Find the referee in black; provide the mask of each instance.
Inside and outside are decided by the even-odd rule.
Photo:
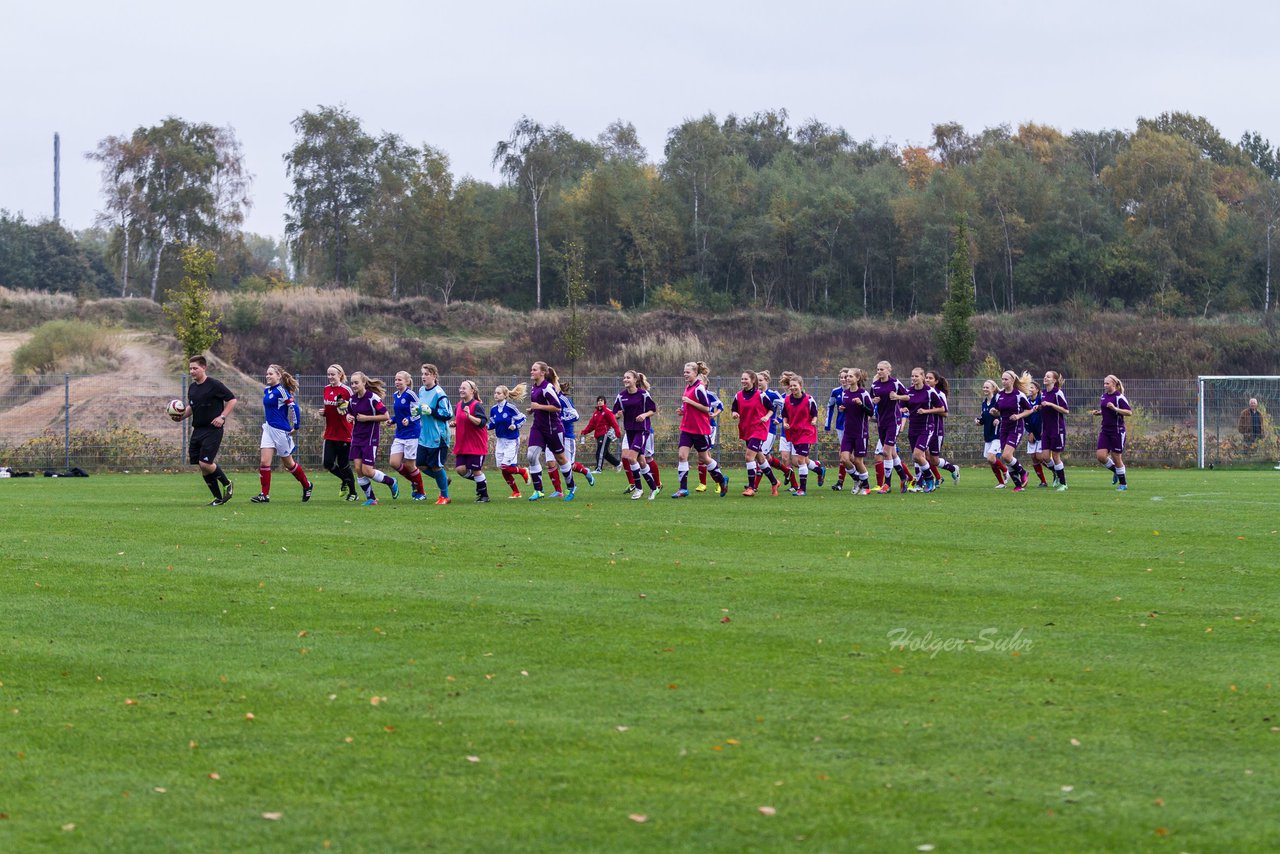
[[[223,429],[236,403],[236,397],[226,385],[207,374],[207,361],[204,356],[196,355],[189,358],[189,371],[191,382],[188,388],[188,405],[180,420],[190,417],[193,423],[189,446],[189,463],[199,466],[204,479],[215,499],[208,506],[219,506],[230,500],[233,494],[233,485],[215,461],[223,436]]]

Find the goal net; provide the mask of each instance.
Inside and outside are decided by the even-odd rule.
[[[1197,425],[1198,429],[1198,463],[1200,468],[1214,468],[1226,466],[1256,466],[1264,462],[1276,462],[1280,457],[1280,445],[1276,434],[1277,418],[1280,414],[1280,376],[1199,376],[1198,381]]]

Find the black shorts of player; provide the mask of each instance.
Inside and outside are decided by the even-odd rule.
[[[418,467],[432,470],[443,469],[448,465],[448,448],[441,446],[429,447],[419,444],[416,462]]]
[[[201,462],[212,463],[216,458],[223,436],[223,429],[215,427],[205,427],[201,428],[195,428],[192,432],[189,443],[189,462],[194,465]]]

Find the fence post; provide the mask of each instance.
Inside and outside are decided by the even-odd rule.
[[[69,471],[71,467],[70,460],[70,442],[69,431],[70,415],[69,392],[69,373],[64,373],[64,441],[65,463],[65,470]]]
[[[182,427],[180,437],[179,457],[178,461],[180,469],[185,460],[185,450],[188,446],[190,425],[192,419],[188,418],[184,418],[181,423]],[[181,400],[186,404],[189,400],[188,396],[189,374],[181,374],[180,387]]]

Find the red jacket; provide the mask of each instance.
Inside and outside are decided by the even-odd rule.
[[[584,433],[590,434],[597,439],[603,438],[609,430],[613,431],[615,437],[620,436],[621,432],[619,425],[613,412],[606,407],[595,409],[585,428]]]

